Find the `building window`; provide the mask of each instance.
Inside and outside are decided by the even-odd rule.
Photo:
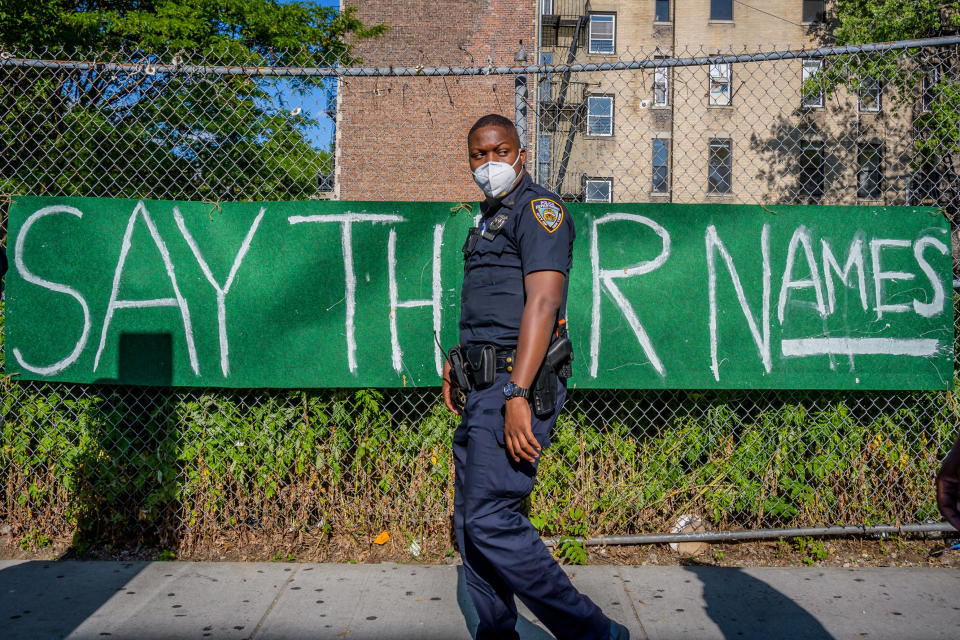
[[[731,192],[732,176],[731,139],[727,138],[719,139],[714,138],[709,140],[708,174],[708,193],[719,194],[726,194]]]
[[[655,22],[671,22],[670,13],[670,4],[669,0],[656,0],[655,5]]]
[[[613,96],[607,95],[596,95],[594,96],[589,96],[587,102],[587,134],[593,136],[613,136]]]
[[[539,102],[549,104],[552,100],[552,85],[550,73],[541,74],[538,86]],[[541,52],[539,61],[541,65],[553,65],[553,52]]]
[[[941,182],[940,160],[936,155],[920,159],[916,170],[912,173],[908,195],[908,204],[915,205],[934,205],[939,203],[943,195],[943,190]]]
[[[653,105],[657,107],[669,106],[669,73],[670,71],[668,67],[662,67],[654,69],[654,98]]]
[[[653,146],[652,171],[652,193],[667,193],[669,190],[668,173],[668,145],[669,141],[666,139],[653,139]]]
[[[803,140],[801,144],[798,165],[798,183],[797,194],[800,199],[806,201],[812,200],[817,201],[823,197],[825,176],[824,167],[824,157],[823,142],[818,140]]]
[[[612,178],[588,178],[585,182],[585,195],[584,200],[587,202],[612,202]]]
[[[820,75],[822,69],[823,59],[803,59],[802,78],[802,106],[810,108],[824,107],[824,92]]]
[[[709,95],[709,105],[714,106],[729,106],[731,103],[731,64],[727,63],[719,63],[709,65],[710,78]]]
[[[589,45],[588,52],[599,54],[613,54],[615,51],[615,14],[591,14],[589,22]]]
[[[733,20],[733,0],[711,0],[710,5],[710,20]]]
[[[882,161],[882,145],[878,142],[868,142],[860,145],[858,149],[858,198],[873,200],[878,200],[882,199],[883,184]]]
[[[820,23],[824,21],[825,17],[825,0],[802,0],[802,22],[807,23]]]
[[[881,97],[882,91],[880,82],[876,78],[868,76],[861,80],[858,92],[859,96],[859,110],[862,112],[879,112],[881,108]]]
[[[538,136],[537,157],[537,181],[541,183],[550,183],[552,170],[552,136],[546,134]]]
[[[921,95],[921,105],[923,113],[931,111],[937,96],[936,91],[936,86],[939,81],[939,70],[935,68],[930,68],[925,70],[922,78]]]

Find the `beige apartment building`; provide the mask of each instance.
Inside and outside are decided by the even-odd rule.
[[[885,78],[861,78],[853,90],[847,76],[835,92],[817,88],[827,69],[838,75],[857,70],[838,58],[809,58],[657,67],[657,60],[817,48],[830,44],[825,24],[833,0],[682,0],[446,0],[433,4],[401,0],[357,0],[358,15],[366,24],[387,23],[391,28],[383,38],[360,42],[356,50],[365,66],[458,66],[511,65],[521,40],[532,64],[646,62],[646,68],[528,75],[527,167],[537,180],[572,201],[663,202],[897,204],[925,202],[924,170],[915,163],[915,116],[926,107],[936,68],[916,83],[916,101],[895,110]],[[334,197],[352,200],[474,200],[478,195],[465,165],[465,131],[478,116],[493,111],[514,118],[515,76],[482,75],[469,77],[346,77],[339,80],[336,119],[336,165]]]
[[[909,196],[913,142],[910,110],[894,113],[886,105],[883,79],[864,78],[855,92],[841,87],[834,92],[820,90],[824,60],[816,58],[559,74],[543,78],[537,91],[536,166],[528,166],[539,180],[570,200],[635,202],[666,202],[903,204]],[[647,60],[653,65],[658,58],[708,57],[723,54],[813,48],[829,45],[822,25],[830,4],[821,0],[768,0],[758,4],[721,0],[540,0],[540,63],[552,64]],[[918,108],[922,108],[925,87],[917,86]]]

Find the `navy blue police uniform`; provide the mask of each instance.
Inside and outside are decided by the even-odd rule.
[[[548,269],[569,276],[575,232],[573,222],[558,196],[535,184],[525,171],[515,188],[498,203],[481,205],[482,222],[472,231],[464,248],[465,258],[460,325],[461,347],[494,344],[498,354],[497,372],[493,385],[466,393],[461,422],[454,435],[455,487],[455,532],[463,562],[467,587],[478,614],[477,640],[516,638],[517,611],[513,596],[518,596],[558,639],[607,639],[612,623],[594,603],[575,589],[527,519],[524,506],[534,484],[537,462],[513,461],[504,447],[505,398],[502,389],[512,370],[504,355],[516,348],[525,298],[523,279],[529,273]],[[543,449],[549,445],[551,433],[566,395],[565,381],[558,378],[557,403],[552,415],[538,419],[531,410],[531,430]],[[560,318],[564,318],[568,285],[565,281]]]

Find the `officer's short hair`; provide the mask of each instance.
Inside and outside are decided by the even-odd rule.
[[[513,122],[507,118],[499,114],[487,114],[478,119],[473,125],[469,131],[468,136],[468,140],[473,133],[482,128],[492,126],[499,127],[511,132],[514,136],[518,144],[518,147],[523,148],[523,145],[520,140]]]

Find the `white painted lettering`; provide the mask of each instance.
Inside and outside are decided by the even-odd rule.
[[[827,313],[819,271],[813,253],[809,231],[805,226],[802,225],[795,230],[788,247],[786,264],[781,284],[778,305],[778,319],[781,325],[784,325],[786,305],[792,289],[813,288],[816,296],[816,307],[821,317],[826,317]],[[810,276],[808,279],[794,280],[792,274],[795,263],[797,248],[802,245]]]
[[[396,271],[396,231],[392,228],[389,233],[388,246],[388,278],[392,363],[395,371],[400,373],[403,367],[402,352],[399,342],[397,323],[397,312],[398,308],[432,307],[433,315],[433,331],[439,336],[442,317],[441,310],[442,283],[440,279],[441,275],[441,254],[444,224],[438,224],[434,226],[432,264],[432,298],[428,299],[399,301]],[[438,346],[434,345],[435,367],[438,375],[442,375],[442,354]]]
[[[875,308],[878,319],[882,317],[884,312],[897,313],[907,312],[912,308],[910,304],[883,304],[883,282],[887,280],[911,280],[915,278],[914,274],[906,272],[894,271],[883,271],[881,265],[881,254],[884,248],[891,247],[910,247],[911,243],[906,240],[874,238],[870,243],[875,293]]]
[[[84,297],[76,290],[66,285],[49,281],[33,274],[25,264],[23,255],[27,236],[34,223],[44,217],[63,213],[67,213],[82,219],[83,213],[74,207],[55,205],[39,209],[28,217],[21,228],[16,241],[14,253],[14,265],[20,275],[25,281],[57,293],[67,294],[80,304],[83,315],[83,327],[80,336],[69,355],[53,364],[45,366],[32,365],[26,362],[19,348],[13,348],[13,354],[20,366],[33,373],[44,376],[52,376],[58,374],[74,363],[79,357],[87,342],[91,328],[91,321],[89,307]]]
[[[868,308],[867,292],[865,282],[865,272],[863,256],[863,241],[860,232],[850,245],[846,261],[842,270],[827,240],[821,239],[823,268],[828,298],[828,314],[833,314],[836,309],[836,295],[833,274],[838,275],[842,284],[846,287],[850,286],[848,280],[851,270],[856,266],[858,281],[858,289],[862,308],[865,312]]]
[[[176,224],[191,250],[206,278],[216,292],[219,343],[220,351],[221,370],[224,377],[229,377],[229,347],[226,322],[225,298],[228,294],[240,265],[249,249],[253,238],[265,213],[265,208],[261,208],[259,213],[248,231],[234,260],[223,287],[217,283],[208,264],[202,255],[196,241],[190,233],[186,226],[182,215],[178,207],[174,207],[173,211]]]
[[[923,256],[924,249],[928,246],[932,246],[943,255],[948,255],[950,250],[946,245],[938,239],[930,236],[925,236],[914,242],[914,255],[921,269],[929,280],[933,291],[933,299],[928,303],[923,303],[914,298],[913,307],[916,313],[922,317],[928,318],[938,315],[943,311],[945,298],[944,286],[939,277]]]
[[[612,213],[593,220],[591,238],[591,262],[593,277],[593,300],[590,351],[591,358],[590,375],[596,379],[598,372],[601,314],[600,307],[601,285],[605,288],[623,314],[634,333],[646,356],[659,375],[665,376],[664,365],[658,356],[648,335],[632,307],[615,283],[616,279],[633,277],[654,271],[665,263],[670,254],[671,241],[669,233],[660,225],[648,217],[624,213]],[[626,221],[638,223],[648,227],[660,237],[662,246],[659,255],[652,260],[644,261],[631,266],[615,269],[601,269],[599,264],[598,229],[600,225],[617,221]]]
[[[305,223],[339,223],[341,227],[342,253],[344,266],[345,282],[345,301],[346,311],[345,326],[347,349],[348,367],[352,374],[357,371],[356,352],[355,323],[354,319],[356,307],[356,276],[354,268],[352,245],[352,224],[361,222],[382,223],[396,223],[405,221],[402,216],[386,214],[373,214],[345,213],[341,214],[301,216],[289,216],[288,221],[290,225]]]
[[[719,381],[717,306],[717,294],[715,253],[719,253],[722,258],[731,277],[736,295],[766,372],[771,373],[772,363],[770,345],[770,306],[771,284],[769,225],[764,225],[761,234],[762,282],[762,295],[760,327],[755,319],[747,301],[744,289],[732,258],[720,238],[714,225],[707,227],[705,240],[708,272],[709,320],[711,363],[711,367],[715,380]]]
[[[137,309],[163,307],[177,307],[181,314],[190,365],[195,375],[200,375],[197,355],[188,305],[178,286],[172,261],[167,247],[160,235],[144,203],[139,201],[130,217],[123,237],[120,255],[115,269],[111,293],[102,327],[100,341],[95,357],[93,371],[97,370],[114,313],[118,309],[130,308]],[[131,248],[131,240],[136,221],[141,216],[159,252],[174,292],[174,298],[163,298],[144,300],[118,300],[119,288],[127,256]]]
[[[781,344],[782,354],[787,357],[802,357],[818,355],[846,355],[851,357],[855,355],[886,355],[928,357],[936,354],[939,344],[937,339],[899,339],[877,338],[804,338],[802,339],[784,339]]]

